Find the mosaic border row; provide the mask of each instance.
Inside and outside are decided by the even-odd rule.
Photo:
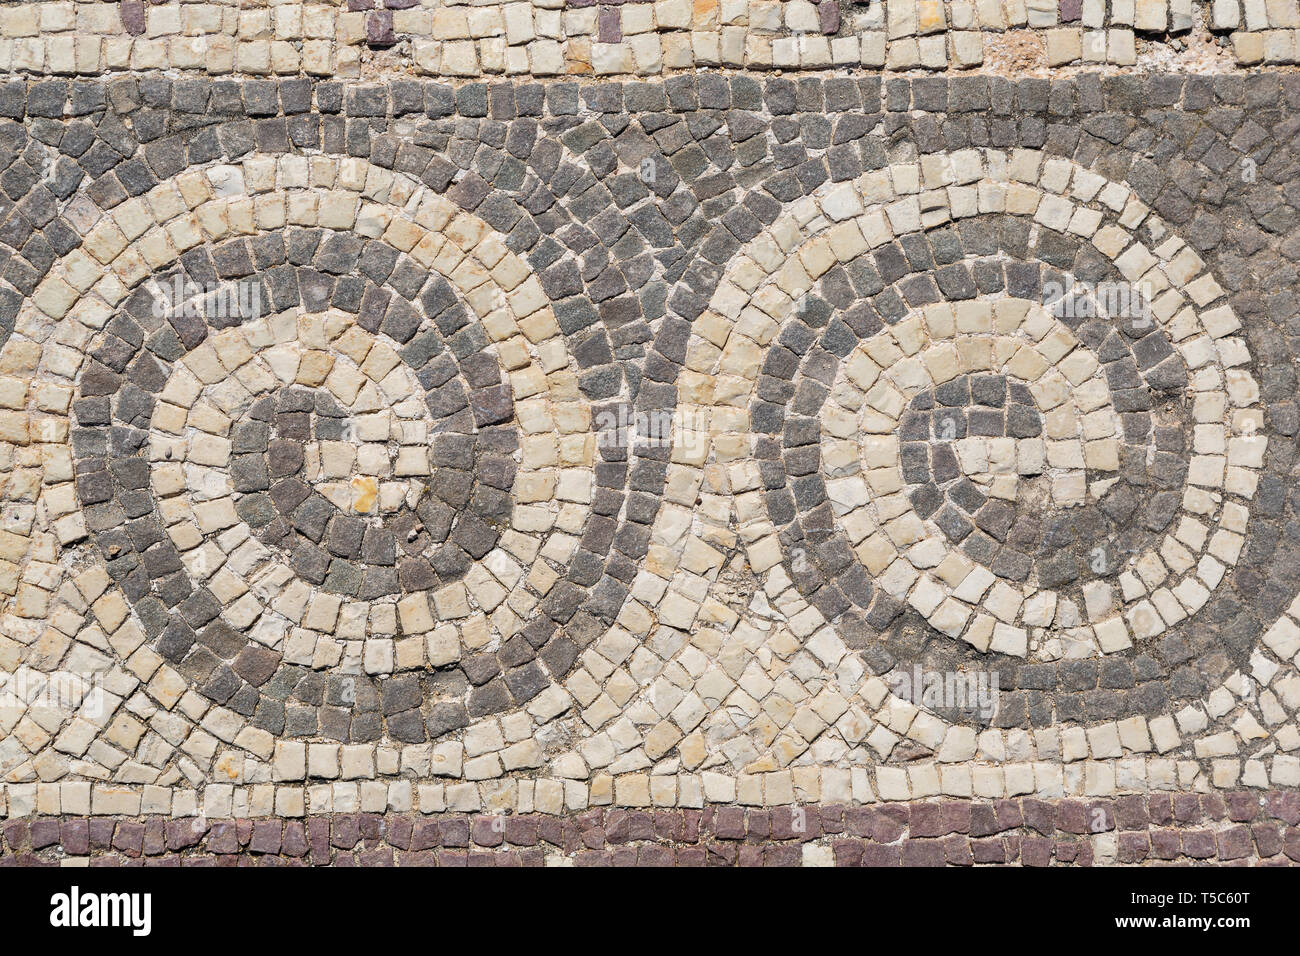
[[[1057,866],[1196,864],[1291,866],[1300,862],[1300,798],[1295,793],[1229,794],[1223,798],[1193,794],[1157,795],[1095,802],[1030,800],[920,802],[873,809],[824,804],[765,811],[725,805],[685,811],[596,810],[564,817],[447,814],[433,819],[394,814],[343,814],[287,820],[44,817],[0,825],[0,866],[644,866],[776,866],[965,867],[990,865]]]
[[[1148,42],[1176,53],[1190,32],[1223,38],[1222,59],[1239,65],[1296,63],[1300,9],[1295,0],[867,0],[857,3],[834,0],[621,0],[599,5],[593,0],[441,4],[426,0],[353,0],[238,8],[229,3],[128,0],[94,3],[41,0],[0,7],[0,71],[52,74],[83,74],[129,70],[172,69],[220,74],[360,77],[371,70],[396,68],[430,76],[654,75],[707,66],[764,70],[855,68],[899,70],[973,69],[1006,56],[996,48],[1003,36],[1019,37],[1018,52],[1036,67],[1106,64],[1133,67]]]

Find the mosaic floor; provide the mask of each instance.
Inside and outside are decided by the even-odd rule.
[[[442,5],[433,1],[257,6],[43,2],[0,6],[0,315],[0,864],[252,862],[477,865],[1026,865],[1300,861],[1300,500],[1297,491],[1300,73],[1270,65],[1296,61],[1297,3],[722,3]],[[1050,70],[901,73],[882,45],[976,42],[992,64],[1016,25],[1053,46],[1124,22],[1139,61],[1054,59]],[[726,39],[740,17],[773,25],[768,59],[667,61],[671,37]],[[879,16],[882,60],[774,60],[809,15],[819,41],[866,43]],[[307,52],[329,43],[335,77],[297,61],[255,70],[251,46]],[[339,20],[336,42],[280,27],[293,10]],[[237,51],[228,67],[149,57],[188,46]],[[1200,73],[1159,57],[1193,51],[1193,37],[1219,52]],[[446,66],[460,43],[475,51],[471,71]],[[642,68],[644,37],[663,43],[657,68]]]

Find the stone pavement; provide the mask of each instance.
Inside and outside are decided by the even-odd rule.
[[[0,863],[142,862],[822,864],[1293,862],[1300,860],[1300,522],[1296,514],[1297,142],[1300,73],[1251,65],[1250,43],[1294,42],[1295,3],[763,4],[462,5],[353,3],[259,7],[125,2],[0,4],[0,11],[0,311]],[[867,40],[874,15],[891,51],[1022,27],[1054,46],[1133,27],[1151,67],[1174,48],[1225,42],[1213,69],[1045,66],[1041,76],[998,76],[993,63],[775,59],[784,39]],[[768,58],[669,60],[674,36],[727,38],[730,17],[772,24]],[[380,12],[404,38],[360,40]],[[474,50],[469,74],[445,67],[460,49]]]
[[[989,65],[1019,73],[1037,66],[1166,64],[1184,55],[1229,66],[1299,62],[1300,4],[1295,0],[611,0],[456,0],[341,0],[233,3],[228,0],[8,0],[0,6],[0,69],[64,75],[170,69],[218,75],[352,77],[397,71],[448,77],[604,75],[646,76],[699,67],[813,70],[834,66],[924,70],[971,69]]]
[[[1300,804],[1295,793],[1233,793],[1223,798],[1215,794],[1133,794],[1113,800],[1051,802],[1028,798],[992,802],[955,800],[888,804],[881,807],[818,805],[761,809],[731,806],[681,810],[592,809],[563,816],[534,814],[463,815],[344,814],[296,819],[170,819],[154,816],[132,821],[105,818],[23,819],[0,827],[8,853],[0,865],[51,866],[65,859],[88,859],[96,866],[771,866],[971,866],[987,864],[1054,865],[1193,864],[1200,863],[1290,865],[1300,861]]]

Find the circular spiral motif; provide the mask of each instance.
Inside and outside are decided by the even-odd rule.
[[[1241,195],[1234,183],[1204,204],[1183,186],[1212,178],[1195,159],[1163,194],[1128,143],[1108,152],[1085,128],[1071,163],[1059,126],[1044,151],[979,149],[905,157],[958,139],[1015,138],[982,117],[906,112],[907,82],[890,83],[886,136],[856,115],[765,116],[746,84],[710,76],[684,122],[642,108],[657,92],[491,90],[489,116],[423,117],[415,84],[400,93],[411,115],[349,117],[321,152],[306,143],[318,114],[289,117],[291,146],[268,121],[215,120],[187,157],[156,143],[86,186],[22,199],[6,223],[13,255],[0,290],[3,626],[9,656],[44,673],[72,662],[109,675],[122,709],[114,722],[24,716],[0,762],[16,778],[173,782],[265,783],[270,757],[304,750],[279,738],[383,744],[332,751],[388,781],[458,772],[428,764],[460,749],[395,746],[460,737],[484,801],[581,798],[571,780],[652,804],[699,801],[684,774],[737,772],[766,803],[833,767],[836,798],[1003,794],[1132,786],[1263,786],[1267,764],[1294,782],[1297,610],[1284,568],[1296,549],[1286,489],[1292,450],[1265,442],[1258,369],[1275,434],[1295,434],[1280,301],[1251,315],[1251,348],[1206,264],[1137,198],[1144,194],[1204,249]],[[915,693],[931,676],[1001,679],[987,714]],[[1240,306],[1253,309],[1258,276],[1218,257]],[[1266,190],[1254,189],[1239,225],[1276,223]],[[1105,285],[1143,290],[1138,320],[1106,300]],[[372,162],[330,155],[353,130],[368,134]],[[116,752],[137,718],[148,736],[119,764]],[[299,153],[215,161],[251,147]],[[938,82],[912,87],[915,104],[933,104]],[[24,218],[59,223],[30,242]],[[700,145],[660,162],[685,132]],[[23,143],[24,162],[43,167],[43,151]]]
[[[988,650],[997,627],[988,617],[972,623],[969,616],[987,592],[998,604],[998,621],[1050,623],[1058,600],[1051,591],[1029,593],[1014,584],[1030,578],[1040,516],[1081,505],[1098,494],[1119,466],[1119,419],[1110,402],[1100,366],[1065,327],[1053,321],[1040,306],[1017,299],[967,302],[959,311],[945,305],[927,307],[917,318],[891,327],[860,343],[841,365],[821,416],[822,479],[839,524],[848,532],[858,558],[891,595],[907,596],[921,574],[935,591],[918,591],[912,602],[940,630]],[[1002,632],[996,650],[1021,636]],[[952,596],[943,596],[940,580],[953,586]]]
[[[808,602],[832,621],[884,622],[908,606],[940,632],[985,652],[1050,660],[1114,653],[1155,637],[1199,611],[1237,557],[1263,453],[1262,413],[1235,318],[1195,254],[1155,224],[1140,238],[1135,200],[1059,160],[1046,189],[993,150],[926,170],[938,181],[922,195],[896,170],[868,175],[790,213],[736,257],[697,330],[685,392],[711,412],[714,455],[736,461],[737,484],[757,489],[785,570]],[[1138,286],[1150,308],[1139,316],[1109,314],[1095,287],[1099,277]],[[919,246],[916,236],[954,219],[967,219],[967,258],[945,259],[942,234]],[[750,548],[762,570],[776,557],[763,538]],[[1052,262],[1085,264],[1089,281],[1053,267]],[[1064,256],[1058,230],[1086,249]]]
[[[305,222],[195,242],[172,273],[138,285],[89,343],[72,405],[77,491],[96,544],[159,651],[208,697],[272,732],[350,740],[423,740],[533,699],[552,679],[538,655],[586,593],[568,568],[587,523],[593,493],[591,412],[577,387],[576,369],[538,282],[486,224],[435,195],[417,196],[412,217],[358,201],[354,193],[316,195],[287,189],[282,202]],[[219,197],[199,207],[207,223],[236,221],[243,204],[239,168],[217,167],[206,174]]]

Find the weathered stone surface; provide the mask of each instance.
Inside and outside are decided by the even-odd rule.
[[[554,852],[577,861],[935,864],[1281,860],[1297,817],[1300,622],[1292,612],[1294,381],[1289,79],[1277,74],[1061,76],[1052,80],[695,72],[646,81],[491,82],[210,80],[140,70],[108,80],[15,80],[0,91],[13,147],[4,153],[0,370],[0,600],[13,670],[71,671],[109,683],[113,712],[90,722],[75,701],[0,711],[5,839],[25,854],[210,854],[390,862],[405,852],[532,853],[555,823]],[[602,42],[648,56],[635,3],[601,12]],[[788,11],[804,40],[844,33],[822,6]],[[942,9],[894,31],[921,44],[959,27]],[[379,815],[427,814],[441,841],[399,826],[383,844]],[[200,813],[218,823],[196,835],[157,820]]]

